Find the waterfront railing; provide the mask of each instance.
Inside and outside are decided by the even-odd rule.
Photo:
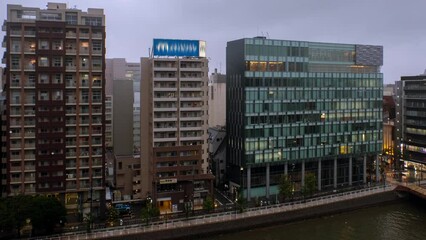
[[[258,207],[248,208],[241,212],[239,210],[209,214],[198,216],[194,216],[186,218],[168,219],[157,221],[147,225],[142,223],[106,228],[93,229],[91,233],[86,233],[85,231],[73,232],[41,237],[44,239],[103,239],[111,237],[116,237],[128,235],[139,234],[147,232],[161,231],[167,229],[188,227],[198,225],[229,221],[264,215],[291,211],[339,202],[351,199],[359,198],[370,195],[383,192],[392,191],[395,189],[396,185],[384,185],[374,187],[361,189],[348,192],[343,192],[330,195],[301,200]],[[30,238],[33,239],[41,239],[41,238]]]

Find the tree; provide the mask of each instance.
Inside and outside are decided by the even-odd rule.
[[[316,178],[315,174],[311,173],[307,173],[305,177],[305,183],[302,189],[302,193],[304,197],[308,196],[312,196],[314,191],[316,190]]]
[[[292,193],[292,183],[290,180],[288,175],[281,175],[279,183],[279,193],[283,200],[284,202],[285,200],[285,199],[290,197]]]
[[[245,198],[244,200],[242,189],[239,189],[236,201],[235,203],[237,208],[238,208],[239,212],[242,213],[244,211],[246,203]]]
[[[115,223],[119,217],[119,213],[117,209],[112,206],[108,208],[108,216],[107,220],[110,226],[114,226]]]
[[[146,225],[148,225],[153,217],[156,217],[160,215],[160,212],[158,208],[154,206],[153,202],[147,201],[146,206],[142,209],[141,216],[145,221],[146,223]]]
[[[86,213],[86,214],[83,219],[83,220],[86,224],[86,230],[89,234],[91,231],[91,226],[93,222],[93,217],[91,213]]]
[[[17,195],[19,196],[8,197],[0,200],[0,232],[14,232],[19,234],[20,230],[25,224],[28,219],[31,222],[34,234],[49,234],[54,232],[55,226],[61,222],[65,222],[66,210],[59,200],[53,197],[41,196],[33,196]]]
[[[203,209],[207,211],[208,212],[209,212],[214,209],[214,202],[213,198],[209,195],[209,197],[208,195],[203,203]]]

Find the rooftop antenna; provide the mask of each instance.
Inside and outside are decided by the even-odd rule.
[[[219,64],[219,73],[222,73],[221,68],[221,61]]]
[[[270,33],[266,32],[268,40],[270,38],[269,35],[269,34]]]

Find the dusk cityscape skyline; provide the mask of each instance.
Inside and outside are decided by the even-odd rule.
[[[0,239],[35,237],[54,239],[185,239],[226,240],[243,238],[247,240],[316,239],[425,239],[426,199],[426,58],[426,35],[421,25],[426,2],[414,0],[410,5],[394,0],[367,1],[305,0],[294,2],[267,0],[260,2],[252,0],[242,1],[150,0],[94,1],[72,0],[65,2],[5,0],[0,3],[1,32],[0,95]]]

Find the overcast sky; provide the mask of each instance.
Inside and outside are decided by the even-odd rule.
[[[107,58],[125,58],[129,61],[139,61],[139,57],[148,56],[148,48],[152,47],[152,38],[198,39],[207,41],[207,55],[210,59],[210,70],[217,68],[225,73],[225,50],[227,41],[260,35],[275,39],[380,45],[384,45],[384,65],[382,69],[385,83],[392,83],[403,75],[417,75],[423,72],[426,67],[426,33],[425,20],[426,0],[268,0],[77,0],[62,1],[70,7],[76,7],[85,11],[89,8],[104,8],[106,17],[107,45]],[[20,4],[25,6],[45,8],[48,0],[0,0],[0,19],[6,19],[6,4]],[[0,40],[3,40],[4,32],[1,32]],[[0,58],[5,50],[1,49]]]

